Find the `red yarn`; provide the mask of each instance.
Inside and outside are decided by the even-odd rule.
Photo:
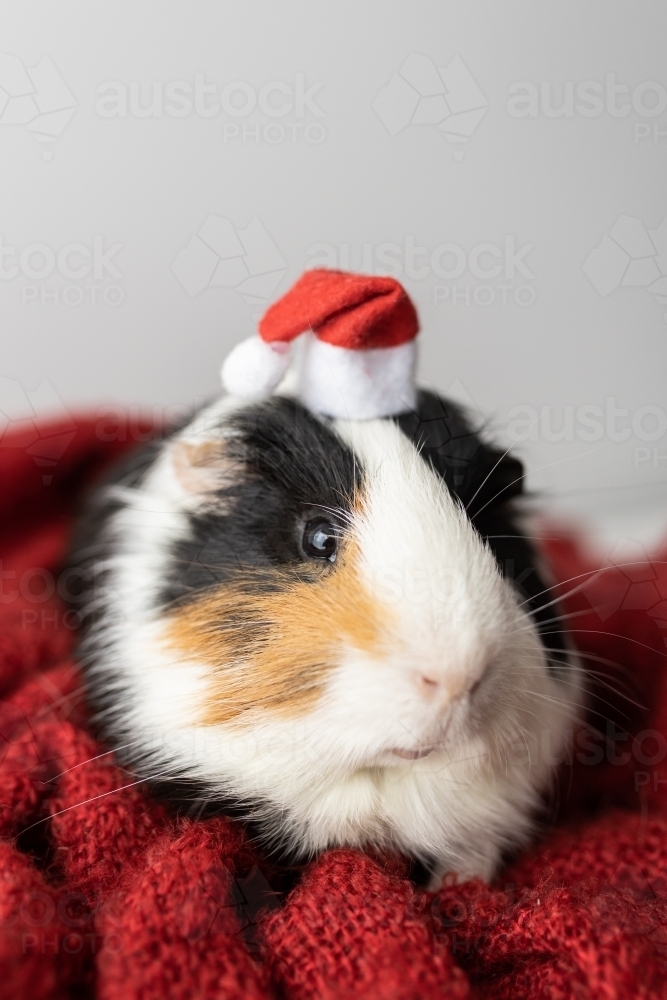
[[[367,276],[326,269],[316,269],[305,272],[285,295],[269,307],[259,323],[260,335],[265,342],[288,342],[310,329],[323,341],[344,348],[383,348],[396,346],[413,339],[418,331],[418,320],[415,307],[400,284],[392,278]]]
[[[420,1000],[424,997],[447,997],[458,1000],[469,996],[469,985],[461,969],[456,967],[443,936],[434,934],[423,894],[417,894],[407,880],[385,872],[371,859],[354,851],[337,851],[324,856],[305,876],[282,910],[268,918],[264,930],[273,975],[287,996],[302,1000],[365,996],[386,1000]]]
[[[588,726],[581,729],[559,790],[559,820],[546,820],[539,840],[510,863],[492,888],[477,882],[446,886],[435,896],[414,889],[397,860],[377,860],[355,851],[333,851],[311,864],[278,908],[257,917],[262,899],[246,898],[255,871],[272,878],[270,864],[251,850],[241,826],[226,820],[177,820],[145,792],[88,734],[80,675],[71,658],[74,630],[58,589],[58,572],[76,504],[85,483],[123,444],[103,443],[93,421],[80,421],[62,449],[66,425],[46,424],[0,441],[0,747],[0,996],[42,1000],[92,994],[108,1000],[174,998],[253,998],[412,1000],[478,997],[518,999],[667,997],[667,565],[662,560],[598,570],[571,539],[545,542],[545,550],[562,585],[566,610],[574,612],[573,635],[595,675]],[[35,436],[62,442],[48,471],[33,457]],[[623,685],[630,701],[615,692]]]

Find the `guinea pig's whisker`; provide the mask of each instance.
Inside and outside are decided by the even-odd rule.
[[[543,693],[530,690],[526,690],[525,693],[531,697],[535,697],[554,704],[564,705],[571,708],[571,702],[566,699],[562,699],[555,696],[547,695]],[[612,722],[612,719],[602,713],[592,709],[588,711],[598,716],[607,722]],[[621,713],[624,717],[629,718],[625,713]],[[522,706],[516,706],[520,709]],[[615,708],[617,706],[611,706]]]
[[[531,758],[530,747],[526,733],[521,725],[519,724],[518,730],[514,729],[512,736],[518,735],[523,740],[529,760],[529,767],[531,764]],[[509,753],[512,748],[512,738],[508,733],[507,745],[504,750],[506,775],[509,767]],[[539,720],[539,716],[527,709],[523,709],[528,714]],[[517,708],[510,702],[506,700],[503,702],[510,708]],[[516,720],[510,716],[511,721],[516,725]]]
[[[46,782],[42,782],[42,784],[48,784],[69,773],[76,769],[85,765],[101,759],[107,756],[114,754],[118,751],[142,742],[142,740],[138,739],[122,745],[113,749],[104,752],[80,762],[65,770],[53,776]]]
[[[608,666],[620,671],[630,677],[634,676],[619,663],[593,653],[577,651],[579,657],[583,662],[588,660]],[[586,665],[586,674],[609,680],[610,674],[594,670]],[[561,649],[546,646],[544,647],[548,652],[562,653]]]
[[[591,660],[614,668],[621,667],[613,661],[600,657],[595,654],[577,651],[578,656],[582,661]],[[608,682],[611,679],[609,674],[594,670],[587,666],[584,669],[586,674],[602,681]],[[515,668],[518,673],[522,671],[531,676],[534,675],[534,667],[526,667],[519,664]],[[545,652],[562,653],[562,649],[552,647],[544,646]],[[620,689],[617,689],[610,685],[615,692],[625,697]],[[647,707],[638,704],[638,707],[645,709]],[[562,661],[559,661],[562,667]]]
[[[507,749],[502,747],[499,743],[497,734],[493,733],[489,727],[485,726],[487,733],[493,744],[497,756],[502,759],[504,756],[506,773],[507,773],[508,763]]]
[[[554,608],[553,617],[539,620],[535,625],[542,626],[563,621],[568,621],[575,618],[582,617],[595,611],[595,609],[588,608],[570,612],[562,612]],[[544,608],[540,608],[533,610],[527,610],[526,613],[532,616],[539,614]]]
[[[552,584],[536,594],[532,595],[519,604],[519,607],[523,607],[531,601],[544,594],[548,594],[570,582],[581,579],[583,577],[592,577],[603,572],[601,568],[591,569]],[[560,594],[557,600],[565,600],[580,588],[575,588],[569,592],[564,594]],[[590,581],[586,580],[584,585]],[[636,565],[634,564],[625,564],[628,565]]]
[[[580,591],[588,585],[589,580],[585,580],[563,595],[559,595],[546,603],[535,609],[530,609],[527,613],[537,614],[554,605],[561,603]],[[529,597],[517,606],[521,609],[537,597],[542,595],[542,593],[552,593],[556,588],[552,586],[539,594]]]
[[[462,763],[468,762],[474,760],[480,760],[485,758],[489,756],[488,751],[483,752],[474,754],[464,757],[454,759],[446,764],[449,767]]]
[[[493,535],[489,535],[485,534],[483,537],[487,540],[508,539],[519,539],[540,542],[548,541],[559,542],[563,539],[555,535],[554,537],[544,535],[540,533],[532,534],[522,534],[517,532],[513,534]]]
[[[179,775],[169,775],[168,771],[163,771],[137,780],[133,782],[88,798],[65,808],[57,811],[46,816],[20,831],[25,834],[30,830],[40,825],[81,806],[88,804],[117,793],[157,779],[161,777],[178,777]]]
[[[317,509],[322,510],[331,514],[350,525],[353,523],[354,518],[351,512],[341,507],[336,507],[324,504],[313,503],[305,505]]]
[[[509,452],[513,446],[511,444],[495,463],[473,495],[466,505],[464,510],[468,511],[470,506],[493,474],[509,453]]]
[[[519,705],[506,699],[503,701],[508,707],[516,709],[517,707],[522,712],[532,716],[542,722],[541,717],[523,705]],[[519,726],[519,733],[526,742],[526,736],[522,728]],[[527,691],[527,695],[533,692]]]
[[[624,675],[629,679],[634,680],[636,676],[626,667],[620,663],[587,651],[576,650],[578,657],[583,661],[593,661],[610,667]],[[585,666],[585,671],[587,675],[595,676],[609,680],[609,674],[593,670],[589,666]],[[562,649],[555,648],[544,646],[547,651],[558,653],[563,653]],[[560,634],[560,632],[544,633],[542,634]],[[516,669],[519,670],[524,669],[519,664]],[[533,668],[531,666],[530,671],[532,675]]]
[[[507,489],[511,486],[525,479],[528,474],[527,472],[508,483],[504,485],[501,489],[480,508],[476,512],[470,515],[472,521],[484,510],[492,503]],[[585,457],[599,450],[599,448],[595,448],[581,454],[569,456],[565,458],[534,469],[529,470],[533,473],[573,460]],[[491,471],[478,489],[475,495],[476,497],[482,487],[502,459],[501,458]],[[474,496],[465,509],[468,510],[474,499]],[[502,457],[506,456],[507,452]]]
[[[636,700],[629,694],[620,687],[615,686],[609,682],[609,675],[592,669],[584,665],[583,671],[586,676],[591,678],[594,684],[605,687],[612,693],[623,699],[629,703],[643,711],[648,711],[650,707]],[[560,679],[565,683],[565,678]]]
[[[558,614],[552,618],[536,622],[521,628],[517,631],[529,632],[536,628],[538,631],[543,627],[552,624],[567,621],[590,614],[592,612],[588,609],[580,611],[562,614]],[[527,611],[528,615],[533,615],[538,612]]]
[[[199,820],[210,802],[212,801],[213,796],[206,796],[189,800],[194,804],[189,812],[190,817],[194,820]],[[194,808],[195,803],[198,803],[198,809]]]
[[[594,661],[603,663],[605,665],[615,667],[614,661],[611,661],[604,658],[598,657],[594,654],[581,653],[577,652],[579,659],[584,660],[590,659]],[[589,675],[596,675],[609,679],[610,675],[606,673],[600,672],[587,667],[585,672]],[[562,648],[543,646],[544,650],[551,653],[562,654],[563,652]],[[519,664],[516,671],[520,671],[522,668]],[[565,665],[562,660],[560,665]],[[530,671],[531,675],[533,671],[531,667]]]
[[[585,629],[568,629],[571,634],[577,634],[603,635],[627,641],[653,652],[660,656],[664,655],[664,651],[658,649],[631,637],[620,633],[601,630]],[[558,630],[551,632],[543,632],[542,635],[557,634],[561,634]]]
[[[605,699],[601,697],[598,693],[594,693],[596,703],[601,703],[619,712],[625,719],[629,720],[630,716],[624,712],[617,706]],[[576,685],[564,680],[563,683],[568,686],[578,689]],[[633,702],[627,697],[626,700],[637,707],[641,708],[643,706],[637,706],[637,703]],[[612,693],[618,694],[618,692],[612,690]],[[624,697],[621,694],[620,697]]]
[[[618,667],[616,663],[603,657],[599,657],[595,654],[589,653],[581,653],[579,657],[583,660],[590,660],[594,662],[599,662],[606,666]],[[587,666],[586,669],[586,673],[590,675],[595,676],[609,680],[611,675],[607,672],[597,671]]]
[[[563,580],[559,580],[555,583],[534,595],[532,595],[521,603],[518,607],[521,607],[543,594],[548,593],[573,581],[586,577],[593,578],[598,575],[602,575],[612,569],[620,569],[638,566],[647,566],[647,560],[636,560],[622,563],[615,563],[605,567],[601,567],[583,572]],[[578,587],[565,594],[560,594],[556,600],[564,601],[582,588]],[[663,565],[667,565],[667,561],[651,559],[649,564],[653,566]],[[584,585],[590,581],[585,581]]]
[[[643,706],[626,695],[616,689],[611,685],[606,684],[597,677],[596,682],[606,687],[614,694],[620,697],[637,708],[645,710],[645,706]],[[596,701],[606,705],[611,708],[616,709],[618,707],[596,693],[595,696]],[[578,691],[580,686],[574,682],[570,681],[565,678],[561,678],[560,683],[573,688]],[[627,720],[631,717],[624,712],[621,712]]]

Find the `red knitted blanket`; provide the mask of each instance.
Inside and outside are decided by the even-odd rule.
[[[88,734],[80,675],[71,657],[76,619],[63,600],[67,585],[59,572],[76,502],[86,481],[125,444],[123,434],[84,420],[75,423],[27,424],[0,439],[0,940],[0,996],[32,998],[99,996],[103,998],[370,998],[618,998],[667,996],[667,705],[665,649],[667,622],[667,561],[660,559],[598,569],[567,539],[545,540],[545,548],[565,592],[578,588],[565,602],[576,640],[594,676],[588,724],[578,733],[572,763],[564,767],[558,805],[538,842],[510,865],[492,887],[479,883],[449,886],[434,897],[413,887],[400,860],[375,859],[354,851],[332,851],[307,868],[287,895],[271,893],[271,867],[251,848],[241,826],[222,819],[195,821],[176,818],[159,805]]]

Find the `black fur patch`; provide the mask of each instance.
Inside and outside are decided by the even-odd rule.
[[[191,514],[189,537],[176,545],[173,552],[172,566],[161,595],[162,604],[183,603],[197,597],[201,591],[233,578],[246,568],[259,569],[280,565],[297,565],[303,561],[299,547],[299,526],[306,517],[322,515],[343,527],[361,476],[361,470],[352,451],[329,427],[294,400],[279,397],[240,411],[231,418],[229,425],[234,433],[225,450],[229,458],[238,463],[239,475],[235,483],[218,491],[219,510]]]
[[[546,647],[549,660],[556,675],[568,658],[565,630],[559,627],[557,606],[552,603],[555,595],[545,584],[536,567],[536,555],[530,540],[524,537],[511,501],[523,492],[524,472],[521,461],[483,442],[473,430],[463,410],[455,404],[427,391],[419,391],[416,411],[395,417],[397,424],[420,451],[422,456],[443,478],[451,493],[460,499],[472,523],[489,546],[504,577],[512,581],[521,599],[525,600]]]

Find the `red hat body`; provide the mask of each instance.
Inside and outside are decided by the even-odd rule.
[[[414,339],[418,331],[418,320],[415,308],[401,285],[392,278],[352,274],[340,271],[317,269],[305,272],[286,294],[268,309],[259,324],[260,335],[267,343],[292,340],[309,329],[322,341],[347,349],[367,349],[393,347]]]

